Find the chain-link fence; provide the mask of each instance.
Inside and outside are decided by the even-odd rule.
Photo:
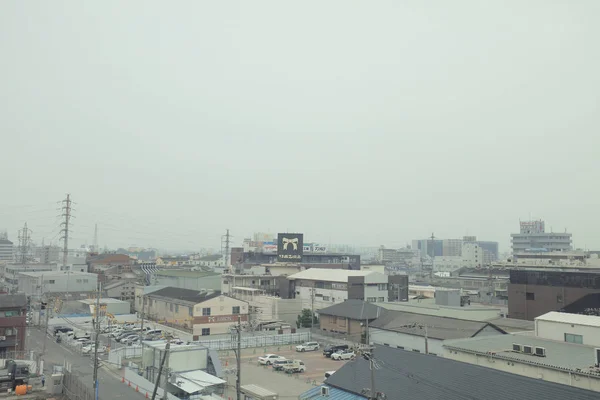
[[[241,348],[263,348],[273,346],[287,345],[309,341],[311,338],[311,332],[302,332],[300,333],[278,334],[271,335],[249,336],[244,336],[242,333],[241,344]],[[190,343],[201,345],[216,350],[229,350],[237,348],[237,339],[233,336],[229,339],[203,340],[195,341]]]
[[[68,371],[64,371],[63,380],[63,393],[68,399],[73,400],[95,400],[95,396],[94,389],[90,387],[85,385],[80,378],[74,375]]]

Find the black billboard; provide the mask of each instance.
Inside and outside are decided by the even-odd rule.
[[[295,233],[278,233],[277,252],[279,262],[299,262],[302,260],[303,250],[303,234]]]

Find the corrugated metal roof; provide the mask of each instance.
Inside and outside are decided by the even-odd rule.
[[[425,336],[425,329],[418,326],[427,326],[427,337],[443,340],[450,339],[467,338],[473,336],[482,329],[489,325],[497,329],[500,329],[486,322],[473,321],[417,314],[398,311],[388,311],[370,324],[370,328],[380,329],[419,336]],[[412,324],[418,325],[414,327],[405,327]],[[504,332],[499,330],[499,334]]]
[[[526,377],[481,366],[460,362],[445,358],[381,346],[376,346],[374,354],[378,367],[374,371],[377,391],[385,394],[388,400],[425,400],[433,399],[456,400],[506,400],[510,399],[529,400],[562,400],[566,399],[589,400],[597,400],[599,396],[597,392],[572,387],[556,383]],[[358,395],[366,388],[370,388],[370,374],[369,361],[362,358],[358,358],[347,363],[326,380],[324,384]]]
[[[534,321],[516,319],[508,318],[496,318],[487,320],[487,322],[491,323],[507,331],[525,331],[534,330],[535,326]]]
[[[506,335],[485,336],[466,339],[449,340],[444,342],[444,348],[477,353],[482,354],[489,352],[494,352],[496,356],[543,367],[552,366],[560,368],[576,369],[579,368],[583,369],[589,367],[595,363],[594,347],[550,340],[532,336],[510,334]],[[541,347],[546,349],[546,357],[539,357],[522,353],[512,352],[512,343],[535,347]]]
[[[363,400],[367,399],[367,397],[359,395],[346,391],[333,387],[329,387],[329,396],[325,398],[328,400]],[[317,386],[303,393],[299,396],[299,400],[306,400],[316,398],[325,399],[321,394],[321,386]]]
[[[401,311],[405,312],[443,317],[456,318],[475,321],[484,321],[501,316],[502,308],[481,306],[473,304],[469,306],[461,307],[453,307],[436,305],[434,299],[426,299],[421,301],[411,300],[410,302],[382,303],[378,305],[389,310]]]
[[[275,393],[269,390],[257,385],[253,384],[246,384],[248,385],[243,385],[240,387],[242,392],[244,392],[248,394],[254,394],[262,397],[273,396],[274,399],[277,395],[277,393]]]
[[[564,313],[552,311],[535,318],[536,321],[546,321],[563,323],[581,325],[596,327],[600,327],[600,316],[595,316],[576,314]]]
[[[313,280],[336,282],[348,282],[348,277],[361,276],[365,276],[377,273],[373,271],[345,270],[339,269],[331,269],[311,268],[288,276],[288,279],[292,280],[296,279]]]

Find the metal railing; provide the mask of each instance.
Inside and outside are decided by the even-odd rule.
[[[242,335],[241,342],[241,348],[263,348],[272,346],[291,345],[289,344],[302,343],[311,340],[311,332],[301,332],[299,333],[279,334],[255,336],[246,336]],[[228,350],[235,349],[237,345],[237,340],[233,337],[229,339],[203,340],[193,341],[192,343],[197,344],[216,350]]]

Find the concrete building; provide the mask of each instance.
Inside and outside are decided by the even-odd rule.
[[[222,267],[224,267],[224,262],[223,255],[219,254],[215,254],[213,255],[208,255],[200,257],[196,260],[198,261],[193,263],[197,265],[204,267],[208,267],[212,269],[216,268],[218,269]]]
[[[4,262],[9,263],[13,262],[14,258],[14,252],[13,254],[14,249],[13,244],[10,240],[2,238],[0,238],[0,263]]]
[[[374,304],[360,300],[346,300],[346,301],[318,310],[320,330],[343,334],[346,340],[357,342],[361,342],[365,334],[367,321],[370,324],[382,315],[386,310]]]
[[[497,373],[500,371],[532,378],[536,381],[554,383],[599,392],[600,388],[600,368],[595,367],[596,362],[595,347],[569,343],[532,336],[510,334],[512,335],[499,335],[447,341],[443,343],[444,357],[465,363],[477,365],[493,370]],[[538,397],[546,399],[545,395]]]
[[[154,273],[153,284],[174,287],[199,291],[200,290],[221,290],[221,275],[215,272],[195,271],[180,269],[162,269]]]
[[[387,302],[389,297],[388,286],[388,276],[370,271],[316,269],[312,268],[289,276],[290,286],[290,292],[294,293],[294,297],[302,299],[302,307],[317,310],[350,299],[356,299],[371,302]]]
[[[581,315],[557,312],[549,312],[534,319],[535,325],[535,333],[537,337],[552,340],[598,347],[600,347],[600,316]]]
[[[131,266],[133,261],[128,254],[103,253],[87,259],[88,271],[98,273],[106,273],[107,269],[113,274],[118,275],[125,272],[131,272]]]
[[[255,288],[243,287],[232,287],[229,295],[237,299],[245,301],[249,304],[249,311],[251,322],[255,325],[278,321],[282,321],[295,327],[297,316],[301,314],[302,308],[302,303],[300,299],[281,298],[281,297],[269,295],[263,290]]]
[[[460,257],[462,254],[463,239],[444,239],[442,243],[443,249],[443,257]]]
[[[105,292],[107,297],[120,300],[129,302],[129,303],[133,304],[135,297],[135,287],[136,285],[134,280],[121,279],[119,280],[115,280],[104,285],[102,287],[103,292]]]
[[[15,351],[21,351],[25,349],[25,343],[27,324],[26,325],[27,297],[23,294],[0,294],[0,359],[9,358],[8,353]]]
[[[511,318],[533,320],[537,317],[551,311],[559,311],[589,294],[600,293],[600,271],[573,271],[562,269],[557,270],[543,269],[527,269],[519,270],[515,269],[510,271],[510,282],[508,286],[508,313]]]
[[[248,303],[222,294],[218,291],[201,291],[168,287],[145,295],[146,315],[157,322],[171,324],[192,330],[195,341],[201,336],[230,333],[230,328],[237,323],[239,315],[245,325],[248,321],[248,314],[249,310]]]
[[[511,234],[512,251],[513,255],[521,252],[525,252],[529,249],[545,249],[548,251],[568,251],[572,250],[572,234],[565,232],[563,233],[545,232],[545,222],[541,220],[535,221],[520,221],[520,233]]]
[[[391,249],[381,246],[378,250],[377,257],[377,262],[387,265],[396,265],[400,266],[405,265],[409,265],[412,261],[413,255],[413,251],[410,249]]]
[[[6,264],[0,263],[0,277],[5,281],[1,284],[7,292],[15,292],[18,290],[19,274],[22,272],[53,271],[58,271],[58,264],[52,264]]]
[[[409,300],[408,302],[390,303],[392,302],[377,304],[383,308],[393,311],[400,311],[413,314],[435,316],[445,318],[451,318],[463,320],[480,321],[482,322],[494,320],[505,316],[505,309],[500,307],[494,306],[477,305],[473,304],[460,306],[454,306],[446,304],[436,304],[436,302],[441,302],[443,296],[439,296],[435,299]],[[530,323],[532,330],[534,326]]]
[[[18,291],[31,295],[39,295],[51,293],[80,292],[93,292],[97,290],[97,284],[98,276],[92,273],[82,272],[56,271],[41,271],[39,272],[23,272],[19,273]]]
[[[453,339],[505,334],[506,332],[491,323],[456,319],[443,317],[416,314],[399,311],[386,310],[381,317],[369,324],[369,333],[370,341],[376,344],[417,352],[440,356],[443,356],[443,341]]]
[[[444,255],[443,250],[443,240],[435,239],[422,239],[418,240],[412,240],[412,249],[419,250],[421,257],[440,257]]]

